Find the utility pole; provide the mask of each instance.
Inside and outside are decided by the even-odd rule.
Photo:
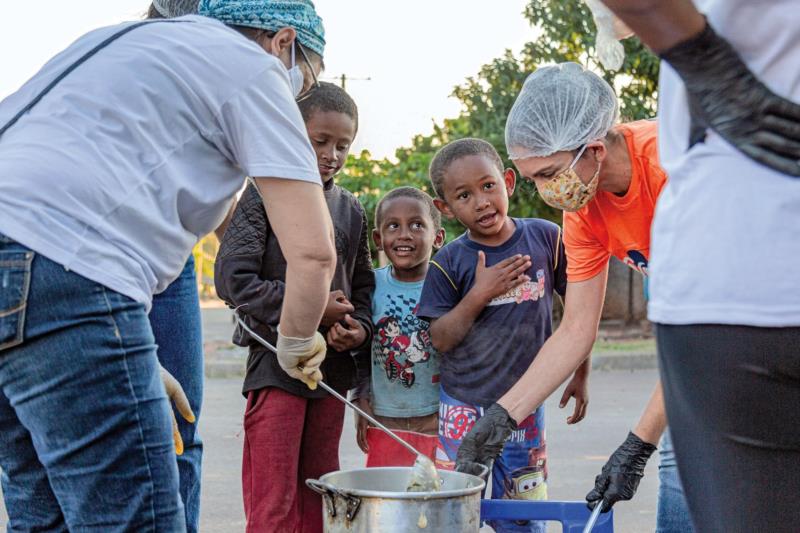
[[[371,81],[371,77],[350,77],[343,73],[339,76],[334,77],[326,78],[332,81],[335,80],[339,82],[341,88],[346,90],[347,81]]]

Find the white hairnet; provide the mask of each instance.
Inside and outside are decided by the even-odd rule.
[[[199,0],[153,0],[153,4],[156,9],[163,17],[168,18],[178,17],[190,14],[197,14],[198,8]]]
[[[540,68],[528,76],[507,118],[505,133],[506,145],[510,160],[548,156],[556,152],[574,150],[587,143],[604,137],[618,119],[618,102],[613,90],[602,78],[575,63],[568,62],[553,66]]]

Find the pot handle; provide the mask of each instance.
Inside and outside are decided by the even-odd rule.
[[[336,516],[335,497],[338,493],[335,487],[329,484],[316,479],[307,479],[306,484],[310,489],[318,493],[322,496],[329,514],[332,518]]]
[[[335,487],[329,484],[316,479],[307,479],[306,484],[310,489],[322,495],[333,495],[337,493],[337,491]]]
[[[487,465],[480,463],[479,464],[484,470],[480,475],[479,473],[478,477],[487,482],[489,473],[492,470],[494,462],[494,459],[490,459],[488,465]]]
[[[335,498],[338,494],[344,501],[346,506],[346,514],[347,521],[353,521],[360,507],[361,501],[359,497],[340,491],[334,486],[316,479],[307,479],[306,484],[310,489],[322,495],[324,501],[329,514],[332,518],[336,516]]]

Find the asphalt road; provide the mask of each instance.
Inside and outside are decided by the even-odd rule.
[[[611,452],[623,441],[629,429],[636,421],[657,378],[655,370],[594,372],[591,380],[589,416],[577,426],[567,426],[565,420],[568,413],[557,409],[557,399],[551,400],[547,412],[547,438],[549,473],[549,494],[551,499],[566,500],[580,500],[592,486],[594,478]],[[201,526],[201,531],[211,533],[244,532],[244,519],[241,496],[240,469],[243,437],[241,420],[245,401],[239,393],[241,381],[237,379],[209,379],[206,383],[204,411],[200,420],[200,426],[205,445]],[[634,501],[620,504],[616,508],[615,531],[635,533],[654,531],[657,482],[657,458],[653,457]],[[341,445],[341,465],[343,469],[363,467],[364,458],[355,443],[352,414],[348,413]],[[0,528],[6,529],[7,519],[4,507],[0,503]]]

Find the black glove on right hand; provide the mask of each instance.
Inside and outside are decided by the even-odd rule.
[[[673,67],[683,80],[689,97],[692,126],[689,146],[703,140],[705,127],[711,128],[736,148],[757,162],[789,175],[800,176],[800,105],[777,95],[756,78],[729,43],[707,24],[700,34],[658,54]]]
[[[628,437],[611,456],[602,469],[601,474],[596,477],[594,489],[587,494],[586,498],[589,508],[593,509],[601,498],[604,506],[602,512],[606,512],[617,502],[623,500],[629,500],[633,497],[644,474],[644,470],[648,459],[656,449],[654,445],[646,443],[630,431]]]
[[[512,431],[517,429],[517,424],[503,407],[496,403],[485,410],[484,414],[475,424],[466,436],[459,447],[456,460],[456,471],[478,475],[486,471],[477,464],[488,466],[502,451],[505,443]]]

